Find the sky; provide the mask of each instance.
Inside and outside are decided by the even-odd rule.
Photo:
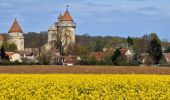
[[[144,35],[144,34],[148,34],[152,32],[156,32],[160,38],[170,41],[170,0],[0,0],[0,33],[7,33],[13,22],[15,18],[18,20],[22,28],[25,33],[30,32],[34,32],[47,31],[52,24],[57,21],[57,18],[60,13],[64,13],[66,9],[66,5],[69,5],[69,10],[73,18],[77,25],[76,34],[81,35],[87,33],[93,36],[112,36],[129,37],[127,36],[140,37]]]

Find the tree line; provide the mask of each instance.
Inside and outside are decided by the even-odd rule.
[[[159,38],[156,33],[152,33],[148,35],[147,34],[142,37],[127,37],[127,38],[112,36],[91,36],[88,34],[80,35],[76,35],[76,44],[72,45],[70,45],[65,53],[65,55],[77,55],[81,57],[81,61],[77,62],[77,64],[92,65],[139,65],[141,60],[142,58],[143,60],[142,54],[145,54],[145,63],[149,65],[152,64],[156,64],[165,63],[165,61],[163,53],[169,53],[170,51],[170,44],[169,42],[164,40],[162,42]],[[47,32],[42,32],[38,33],[34,32],[30,32],[26,34],[24,34],[25,40],[25,48],[38,48],[44,45],[47,41],[48,36]],[[91,55],[91,52],[102,52],[106,49],[110,50],[110,48],[114,48],[113,52],[108,53],[103,59],[99,61],[95,57]],[[127,57],[121,55],[120,50],[122,48],[126,48],[133,52],[133,56],[130,60],[126,58]],[[15,51],[15,45],[11,44],[7,44],[13,46],[7,46],[4,41],[4,46],[5,50],[10,51],[10,50]],[[3,34],[3,36],[7,38],[7,34]]]

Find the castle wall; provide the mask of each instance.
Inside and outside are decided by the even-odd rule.
[[[8,42],[15,43],[17,47],[17,50],[20,51],[24,50],[24,40],[23,33],[9,33],[9,35]]]

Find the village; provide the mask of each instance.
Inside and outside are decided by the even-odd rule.
[[[165,53],[166,49],[160,45],[158,43],[158,51],[155,52],[159,54],[160,58],[156,56],[157,58],[159,58],[154,61],[150,56],[152,56],[146,51],[148,50],[143,50],[146,52],[138,52],[134,50],[134,46],[133,45],[135,44],[132,38],[128,37],[127,39],[127,43],[122,45],[125,45],[123,46],[119,46],[115,48],[106,46],[102,46],[101,42],[96,42],[96,50],[89,52],[88,51],[88,56],[80,53],[74,53],[76,52],[80,52],[75,50],[76,38],[76,24],[67,7],[66,10],[63,15],[60,13],[56,22],[49,27],[48,32],[47,43],[40,47],[34,48],[25,48],[24,39],[25,39],[24,34],[24,32],[16,18],[8,32],[8,35],[6,39],[1,35],[0,34],[1,54],[1,64],[6,63],[15,64],[19,63],[24,64],[37,64],[58,65],[66,65],[71,66],[75,64],[82,65],[147,65],[156,65],[160,64],[160,60],[163,58],[164,59],[164,63],[162,64],[169,64],[170,62],[170,53],[168,52]],[[155,39],[159,40],[155,33],[151,33],[151,38]],[[7,44],[11,51],[6,51],[3,47],[7,47]],[[148,49],[148,45],[143,48]]]

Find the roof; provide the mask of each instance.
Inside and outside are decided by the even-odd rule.
[[[121,54],[121,55],[125,55],[125,54],[128,50],[129,49],[121,48],[123,49],[119,49],[119,50]]]
[[[15,53],[13,52],[5,52],[6,55],[11,59],[13,54]]]
[[[23,33],[23,32],[17,20],[15,19],[9,31],[7,32],[9,33],[18,32]]]
[[[105,52],[92,52],[92,56],[93,56],[98,60],[99,60],[103,59],[106,55],[105,56]]]
[[[169,60],[170,62],[170,53],[164,53],[164,55],[168,62]]]
[[[72,17],[69,12],[68,9],[67,9],[64,14],[63,16],[59,16],[61,17],[61,21],[73,21]]]
[[[65,59],[63,63],[68,64],[74,64],[75,62],[75,60],[69,59]]]
[[[0,37],[0,41],[4,41],[4,38],[1,34]]]
[[[64,60],[63,63],[66,64],[74,64],[76,61],[77,56],[70,55],[68,56],[62,56],[60,57]]]
[[[58,19],[61,19],[62,18],[62,14],[60,12],[60,16],[59,14]]]
[[[20,51],[18,52],[21,56],[26,55],[26,56],[30,56],[34,55],[34,52],[30,50],[25,51],[27,50],[23,51]]]

